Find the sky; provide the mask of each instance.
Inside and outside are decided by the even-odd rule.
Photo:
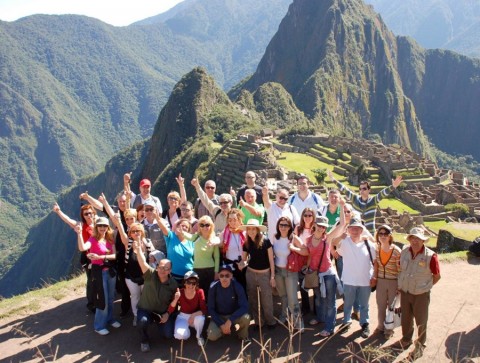
[[[119,26],[125,26],[137,21],[162,13],[183,0],[0,0],[0,20],[7,21],[13,21],[26,16],[36,14],[74,14],[90,16],[112,25]]]

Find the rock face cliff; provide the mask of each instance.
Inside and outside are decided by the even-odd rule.
[[[397,143],[420,152],[425,150],[425,140],[413,104],[403,93],[401,80],[397,70],[398,57],[396,39],[377,14],[360,0],[329,0],[325,1],[303,0],[296,0],[290,7],[277,32],[270,43],[255,73],[246,84],[246,88],[252,91],[267,82],[279,82],[291,94],[297,106],[312,120],[336,133],[342,133],[349,136],[378,134],[385,143]]]

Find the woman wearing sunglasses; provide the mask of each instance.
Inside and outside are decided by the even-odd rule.
[[[199,275],[193,271],[188,271],[184,277],[184,287],[177,291],[171,305],[174,309],[178,304],[180,307],[175,323],[174,334],[175,339],[184,340],[189,339],[190,335],[190,327],[195,327],[198,346],[203,346],[205,342],[201,335],[203,330],[207,308],[204,291],[199,288]]]
[[[275,282],[277,291],[281,299],[282,307],[282,312],[279,319],[283,324],[287,321],[288,313],[292,314],[293,328],[303,331],[304,328],[303,319],[300,312],[300,308],[297,294],[298,288],[298,272],[292,272],[287,269],[288,257],[291,253],[297,253],[304,256],[308,256],[308,250],[299,238],[293,234],[293,226],[289,217],[280,217],[276,225],[276,232],[273,241],[273,249],[275,257]]]
[[[107,218],[102,217],[98,218],[94,227],[92,236],[86,241],[84,241],[80,224],[76,226],[78,248],[82,251],[90,250],[87,256],[92,261],[92,277],[95,294],[95,305],[96,309],[94,323],[94,331],[103,336],[109,334],[108,325],[118,329],[121,325],[119,322],[113,319],[113,303],[115,292],[116,271],[113,263],[116,257],[113,231],[110,227]]]
[[[80,217],[81,221],[79,222],[71,218],[62,211],[57,203],[54,203],[53,210],[60,218],[64,222],[73,229],[75,230],[77,224],[81,224],[82,234],[84,241],[88,240],[92,236],[96,215],[96,211],[90,204],[82,205],[80,209]],[[90,261],[87,257],[87,252],[81,251],[80,262],[86,273],[87,279],[86,293],[87,303],[87,309],[91,312],[95,312],[91,271],[91,265]]]
[[[400,271],[400,259],[401,249],[394,244],[391,226],[385,225],[381,225],[377,230],[375,238],[377,245],[377,271],[374,271],[374,276],[377,280],[376,299],[378,310],[378,325],[375,332],[384,333],[387,339],[393,335],[393,330],[384,330],[384,322],[386,315],[386,307],[391,304],[397,293],[398,287],[398,275]]]
[[[198,232],[191,237],[194,242],[194,263],[193,270],[198,274],[200,287],[204,292],[207,297],[210,284],[215,280],[218,279],[218,271],[220,263],[220,250],[219,252],[220,239],[215,234],[213,220],[208,216],[202,216],[198,222]]]

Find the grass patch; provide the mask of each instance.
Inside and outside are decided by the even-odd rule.
[[[444,220],[440,221],[428,221],[424,222],[424,225],[433,231],[438,234],[440,229],[443,229],[447,224],[448,223]]]
[[[418,215],[420,212],[414,209],[413,209],[401,201],[395,198],[385,198],[387,199],[382,199],[379,204],[382,209],[390,207],[393,209],[397,210],[399,214],[401,214],[405,211],[413,215]]]
[[[456,252],[441,254],[438,255],[441,262],[446,262],[467,261],[468,259],[468,251],[456,251]]]
[[[449,223],[447,223],[442,229],[449,231],[454,236],[468,241],[472,241],[480,235],[480,227],[476,224]]]
[[[85,275],[83,273],[69,280],[61,281],[51,285],[47,285],[39,289],[28,292],[24,294],[15,296],[11,298],[0,300],[0,319],[6,318],[19,315],[28,315],[39,311],[45,308],[48,303],[54,301],[58,301],[72,294],[72,291],[84,290],[86,281]]]

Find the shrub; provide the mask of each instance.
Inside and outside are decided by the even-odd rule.
[[[445,210],[448,212],[459,212],[459,218],[464,218],[469,216],[469,208],[466,204],[460,203],[450,203],[452,204],[448,204],[445,206]]]
[[[323,184],[327,175],[327,171],[326,168],[317,168],[312,170],[312,172],[313,172],[318,184]]]

